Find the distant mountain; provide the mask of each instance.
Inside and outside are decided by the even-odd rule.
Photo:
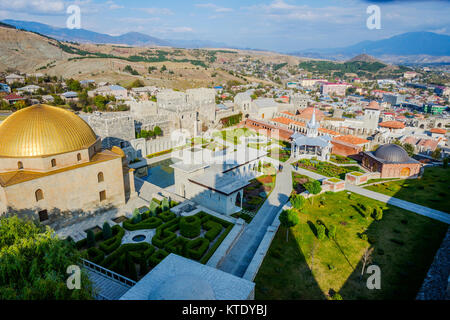
[[[167,40],[154,37],[138,32],[130,32],[117,36],[113,36],[84,29],[71,29],[54,27],[46,24],[28,21],[21,21],[8,19],[1,22],[17,27],[16,28],[39,33],[40,34],[52,37],[59,40],[82,43],[115,44],[120,44],[136,46],[167,46],[183,48],[197,48],[220,47],[224,48],[229,47],[225,44],[211,41],[195,40]]]
[[[428,32],[410,32],[391,37],[391,38],[374,41],[363,41],[351,46],[338,48],[312,49],[296,52],[291,54],[298,56],[322,59],[342,60],[346,60],[356,55],[363,54],[371,55],[376,57],[399,56],[450,56],[450,36]]]
[[[381,62],[381,63],[383,62],[369,55],[365,54],[361,54],[356,56],[351,59],[350,59],[346,62],[353,62],[358,61],[372,63],[377,62]]]

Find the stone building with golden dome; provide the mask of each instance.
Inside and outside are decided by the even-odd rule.
[[[118,206],[125,203],[126,194],[134,193],[133,172],[128,167],[125,155],[120,148],[114,147],[110,150],[102,149],[101,141],[87,123],[75,114],[64,109],[45,105],[35,105],[15,112],[0,124],[0,213],[11,212],[35,212],[41,221],[52,220],[52,211],[90,211],[110,206]]]

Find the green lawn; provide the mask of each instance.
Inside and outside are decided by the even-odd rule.
[[[425,169],[423,177],[419,179],[409,179],[396,181],[392,181],[366,187],[366,189],[381,193],[429,207],[438,210],[450,213],[449,197],[450,169],[445,169],[441,167],[430,167]]]
[[[345,191],[337,193],[328,193],[317,196],[313,206],[308,200],[299,217],[300,223],[289,231],[289,241],[286,243],[286,229],[281,225],[256,277],[256,299],[329,299],[333,292],[339,292],[344,300],[363,299],[414,299],[448,227],[446,224],[355,194],[349,195]],[[373,263],[381,268],[381,290],[369,290],[366,286],[367,274],[359,281],[362,266],[361,259],[365,250],[372,246],[374,250],[372,255]],[[328,229],[332,225],[337,226],[336,241],[328,238],[319,241],[315,233],[320,220]],[[377,222],[371,217],[364,218],[361,204],[374,208],[378,206],[385,208],[383,220]]]
[[[259,135],[255,132],[246,128],[239,128],[237,129],[229,130],[225,130],[218,132],[213,133],[213,136],[220,137],[223,139],[235,144],[236,145],[241,143],[240,138],[243,136],[249,137],[250,136],[255,136]]]

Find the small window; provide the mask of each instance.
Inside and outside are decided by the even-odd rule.
[[[45,221],[49,219],[48,215],[48,211],[47,210],[43,210],[38,212],[40,222],[41,222]]]
[[[79,152],[77,155],[77,161],[81,161],[82,157],[81,159],[81,155]]]
[[[101,172],[99,173],[98,174],[98,181],[99,183],[104,181],[104,176],[102,172]]]
[[[51,162],[51,166],[54,167],[56,166],[56,159],[52,159]]]
[[[23,169],[23,164],[20,160],[18,163],[18,169],[21,170]]]
[[[99,192],[100,201],[102,201],[106,200],[106,191],[104,190]]]
[[[37,202],[44,199],[43,191],[40,189],[38,189],[35,193],[35,197]]]

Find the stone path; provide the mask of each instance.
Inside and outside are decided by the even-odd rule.
[[[277,174],[276,184],[274,189],[259,210],[257,215],[245,229],[237,242],[218,267],[220,270],[242,277],[246,271],[269,226],[272,224],[278,212],[288,201],[292,188],[292,178],[290,160],[283,164],[284,170]]]
[[[353,185],[347,183],[346,188],[347,190],[382,202],[402,208],[406,210],[411,211],[416,213],[445,223],[450,224],[450,214],[410,202],[386,195],[369,190]]]
[[[450,224],[450,214],[407,201],[383,194],[368,190],[358,186],[346,183],[346,190],[365,196],[372,199],[376,200],[419,214],[445,223]],[[329,177],[327,177],[301,168],[298,168],[296,171],[294,167],[293,171],[305,175],[309,177],[320,181]]]

